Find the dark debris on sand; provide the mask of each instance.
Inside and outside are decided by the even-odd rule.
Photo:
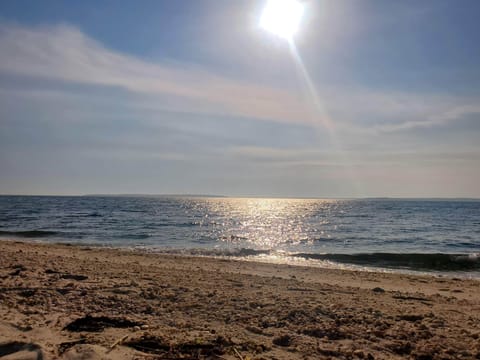
[[[73,321],[66,325],[64,329],[73,332],[98,332],[102,331],[106,328],[131,328],[142,325],[142,323],[137,322],[124,318],[116,318],[104,316],[92,316],[88,315],[77,319]]]

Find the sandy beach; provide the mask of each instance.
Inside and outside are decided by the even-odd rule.
[[[480,359],[480,282],[475,280],[326,269],[171,255],[163,255],[89,247],[0,241],[0,359],[325,359]]]

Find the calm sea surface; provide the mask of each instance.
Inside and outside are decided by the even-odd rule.
[[[139,248],[155,251],[181,252],[189,254],[230,256],[256,259],[336,266],[373,267],[427,271],[460,272],[475,277],[480,276],[480,201],[400,200],[377,199],[372,200],[264,199],[224,198],[141,197],[108,197],[94,196],[72,197],[0,196],[0,237],[107,246]]]

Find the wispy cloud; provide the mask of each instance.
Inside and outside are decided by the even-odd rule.
[[[107,49],[75,28],[63,25],[54,27],[26,28],[11,26],[0,28],[0,72],[94,85],[121,87],[132,92],[159,96],[164,102],[162,106],[177,110],[221,113],[281,121],[300,121],[309,115],[300,98],[284,90],[226,78],[192,65],[167,63],[154,63]]]
[[[353,151],[347,151],[340,153],[329,150],[320,150],[312,148],[296,149],[290,149],[254,146],[240,146],[233,147],[229,150],[232,155],[245,159],[266,164],[273,164],[281,166],[301,165],[318,166],[335,166],[339,167],[352,166],[366,166],[374,164],[377,166],[394,166],[412,164],[422,165],[429,164],[447,164],[452,162],[473,163],[477,163],[480,156],[480,150],[459,150],[452,152],[424,151],[412,151],[404,150],[400,152],[382,152],[364,151],[360,153]]]
[[[28,28],[12,25],[2,25],[0,29],[0,73],[97,86],[118,87],[146,98],[142,101],[136,100],[132,105],[149,111],[166,110],[194,113],[239,116],[258,119],[320,126],[322,122],[309,102],[308,97],[296,91],[218,75],[214,69],[165,61],[157,62],[149,61],[106,48],[77,29],[67,25]],[[452,122],[468,114],[480,112],[477,99],[431,94],[419,94],[400,91],[376,91],[371,89],[338,87],[325,85],[318,89],[319,97],[334,125],[340,130],[389,132],[420,127],[430,127]]]
[[[444,103],[438,105],[436,110],[432,109],[431,114],[428,114],[419,120],[415,121],[408,119],[397,124],[385,124],[378,126],[379,131],[391,132],[401,130],[407,130],[417,128],[428,128],[436,126],[446,125],[449,123],[473,114],[480,114],[480,105],[474,105],[470,104],[462,105],[450,105],[447,109],[440,110],[445,107]]]

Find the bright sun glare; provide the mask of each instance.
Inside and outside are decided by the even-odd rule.
[[[298,29],[299,24],[303,13],[303,6],[298,0],[268,0],[260,19],[260,26],[266,30],[274,34],[287,40],[291,39]]]

